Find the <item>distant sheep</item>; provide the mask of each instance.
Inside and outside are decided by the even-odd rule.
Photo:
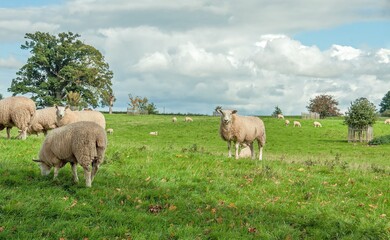
[[[176,123],[177,122],[177,118],[175,117],[173,117],[172,120],[173,123]]]
[[[193,122],[193,119],[190,117],[185,117],[185,120],[183,121],[188,122]]]
[[[290,123],[290,121],[286,119],[285,122],[285,126],[288,126]]]
[[[262,160],[262,151],[266,141],[265,127],[263,121],[257,117],[238,116],[237,110],[226,110],[218,109],[217,111],[221,113],[220,134],[223,140],[227,141],[228,149],[228,156],[231,157],[231,142],[234,142],[235,146],[235,158],[238,159],[239,155],[238,151],[239,149],[239,145],[243,143],[247,144],[250,148],[251,152],[251,158],[254,159],[255,155],[253,147],[253,143],[255,140],[258,142],[259,154],[259,160]]]
[[[301,123],[298,121],[294,121],[293,124],[294,127],[301,127]]]
[[[390,119],[387,119],[383,122],[386,124],[390,124]]]
[[[59,170],[69,162],[71,165],[73,178],[76,183],[79,181],[77,174],[77,164],[80,164],[84,170],[84,175],[87,187],[91,187],[92,182],[100,165],[103,161],[107,143],[107,139],[105,131],[101,126],[93,122],[81,121],[57,128],[49,132],[42,145],[39,154],[39,160],[33,160],[40,163],[41,173],[43,175],[48,175],[50,172],[52,167],[54,167],[54,179],[57,178]]]
[[[105,131],[109,134],[113,134],[114,130],[111,128],[109,128]]]
[[[30,123],[36,111],[36,106],[33,100],[26,97],[20,96],[14,96],[12,97],[8,97],[0,100],[0,131],[6,128],[7,134],[7,138],[10,139],[10,133],[11,129],[15,126],[20,129],[20,133],[17,138],[25,140],[27,136],[27,130]]]
[[[277,117],[279,119],[284,119],[284,116],[282,114],[278,114]]]
[[[155,136],[159,135],[158,134],[158,132],[156,130],[155,132],[151,132],[148,134]]]
[[[57,126],[59,127],[72,123],[80,121],[89,121],[94,122],[98,124],[105,129],[106,125],[105,117],[104,116],[101,112],[95,111],[73,111],[68,107],[70,106],[57,106],[56,104]]]
[[[37,134],[38,136],[38,133],[43,132],[45,136],[47,135],[47,131],[53,129],[57,127],[57,121],[56,108],[54,107],[47,107],[49,108],[40,109],[36,110],[36,113],[30,123],[27,132],[29,134]]]
[[[322,127],[321,123],[317,121],[316,121],[313,123],[314,127]]]

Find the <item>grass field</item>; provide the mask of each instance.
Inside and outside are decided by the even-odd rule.
[[[108,145],[105,162],[97,174],[91,188],[86,188],[82,170],[79,168],[80,184],[73,184],[70,165],[60,170],[58,180],[41,176],[38,166],[30,160],[37,157],[44,136],[31,136],[25,141],[5,139],[5,131],[0,132],[0,239],[390,239],[390,168],[389,159],[390,145],[371,146],[346,142],[347,128],[340,119],[321,120],[323,128],[314,128],[311,120],[301,120],[302,128],[285,127],[282,120],[265,117],[267,143],[263,153],[263,161],[227,158],[227,147],[218,134],[219,117],[193,116],[194,122],[186,124],[180,116],[176,125],[171,122],[171,116],[131,116],[116,114],[106,115],[107,127],[114,129],[114,135],[108,135]],[[390,134],[390,127],[381,121],[374,125],[375,136]],[[149,136],[150,131],[158,131],[159,136]],[[13,129],[12,135],[16,136],[17,130]]]

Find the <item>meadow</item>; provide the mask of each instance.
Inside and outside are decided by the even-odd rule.
[[[44,135],[30,136],[27,140],[5,139],[5,131],[0,132],[0,239],[258,239],[390,239],[390,168],[389,159],[390,145],[369,146],[365,144],[347,142],[347,128],[340,117],[322,120],[322,128],[312,127],[313,120],[301,120],[303,128],[284,127],[284,121],[269,117],[262,117],[266,125],[267,141],[263,154],[263,161],[227,158],[227,145],[219,136],[219,117],[193,116],[194,122],[186,124],[182,115],[176,124],[172,123],[170,115],[131,116],[123,114],[106,115],[107,128],[114,128],[114,134],[108,136],[108,145],[105,160],[90,188],[86,188],[82,168],[78,168],[80,181],[77,185],[73,183],[69,164],[60,170],[58,180],[53,181],[51,176],[41,176],[38,166],[31,160],[37,157]],[[375,137],[390,134],[390,126],[378,121],[374,126]],[[148,135],[152,131],[158,131],[158,136]],[[12,129],[12,136],[17,136],[17,129]],[[289,117],[290,121],[299,117]]]

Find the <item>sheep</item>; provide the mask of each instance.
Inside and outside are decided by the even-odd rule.
[[[293,124],[294,127],[301,127],[301,123],[298,121],[294,121]]]
[[[148,134],[155,136],[159,135],[158,134],[158,132],[156,130],[155,132],[151,132]]]
[[[68,107],[70,106],[59,106],[55,105],[57,118],[57,123],[58,127],[60,127],[74,122],[83,121],[90,121],[95,122],[105,129],[106,125],[106,123],[105,118],[103,114],[97,111],[73,111]]]
[[[241,143],[241,147],[242,147],[239,154],[239,158],[250,158],[251,156],[251,152],[250,148],[247,144],[243,143],[242,145]]]
[[[185,117],[185,120],[183,121],[188,122],[193,122],[193,119],[190,117]]]
[[[233,141],[235,144],[235,158],[238,159],[239,158],[238,149],[240,144],[244,143],[250,146],[251,154],[251,158],[255,160],[255,153],[253,147],[253,141],[257,141],[259,149],[259,160],[262,160],[262,151],[266,141],[266,137],[265,128],[263,121],[257,117],[252,117],[240,116],[237,114],[237,110],[226,110],[218,109],[217,111],[221,114],[220,135],[223,140],[227,141],[228,151],[228,156],[231,157],[231,142]]]
[[[317,121],[316,120],[313,124],[315,128],[318,127],[322,127],[321,123]]]
[[[177,122],[177,118],[175,117],[173,117],[172,120],[173,123],[176,123]]]
[[[288,126],[290,123],[290,121],[286,119],[285,122],[285,126]]]
[[[42,145],[39,154],[39,160],[32,160],[40,163],[41,174],[44,176],[50,174],[52,166],[54,169],[54,179],[57,179],[59,169],[66,165],[69,162],[71,166],[74,182],[77,183],[79,179],[77,175],[77,164],[80,164],[84,170],[84,175],[87,187],[91,187],[92,182],[98,170],[100,165],[103,161],[107,143],[107,137],[105,131],[101,126],[94,122],[82,121],[73,123],[54,129],[49,132]]]
[[[114,130],[111,128],[109,128],[105,131],[109,134],[113,134]]]
[[[390,119],[387,119],[383,122],[386,124],[390,124]]]
[[[8,97],[0,100],[0,131],[6,128],[7,138],[10,139],[10,133],[11,129],[15,126],[21,130],[17,138],[24,140],[27,138],[27,131],[29,124],[33,117],[36,111],[36,106],[33,100],[26,97],[20,96],[14,96]]]
[[[282,114],[278,114],[277,117],[279,119],[284,119],[284,116]]]
[[[31,121],[27,130],[28,135],[29,134],[37,134],[38,136],[38,133],[43,132],[45,136],[47,135],[47,131],[53,129],[57,127],[57,121],[56,108],[54,107],[50,107],[48,108],[40,109],[36,110],[36,113]]]

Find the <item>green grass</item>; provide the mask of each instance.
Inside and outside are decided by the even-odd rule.
[[[263,153],[263,162],[247,159],[236,160],[227,158],[227,145],[219,136],[219,117],[193,116],[194,122],[186,124],[181,116],[176,124],[171,123],[171,116],[131,116],[116,114],[106,115],[107,127],[114,129],[114,135],[108,135],[108,146],[105,163],[101,167],[91,187],[86,189],[82,171],[79,167],[80,184],[73,184],[70,166],[60,169],[58,181],[52,181],[52,175],[45,177],[41,176],[38,167],[31,159],[36,158],[44,136],[31,136],[25,141],[5,139],[5,131],[0,132],[0,239],[390,239],[390,169],[388,156],[390,145],[371,146],[346,142],[348,128],[342,124],[342,119],[322,119],[323,128],[313,128],[311,120],[301,120],[303,128],[284,127],[283,121],[272,118],[264,118],[267,134],[267,143]],[[390,127],[378,122],[374,127],[375,136],[389,135]],[[150,131],[158,131],[159,136],[149,136]]]

